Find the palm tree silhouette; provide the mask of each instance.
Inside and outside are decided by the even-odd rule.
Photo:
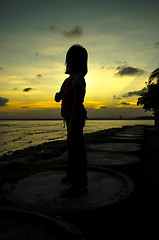
[[[151,74],[148,81],[148,84],[151,84],[153,80],[157,79],[156,80],[156,83],[159,83],[159,68],[158,68],[154,70]]]
[[[155,123],[155,128],[158,129],[159,129],[159,68],[156,68],[151,74],[148,80],[147,85],[147,91],[141,94],[142,95],[138,98],[137,105],[140,105],[144,107],[142,108],[146,110],[144,111],[153,111]]]

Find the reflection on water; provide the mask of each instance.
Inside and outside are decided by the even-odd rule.
[[[1,120],[0,123],[0,155],[1,155],[9,151],[13,151],[31,146],[34,146],[46,142],[57,140],[62,140],[66,139],[66,133],[67,135],[66,129],[63,128],[63,120],[25,120],[19,121],[15,120],[10,120],[5,121]],[[116,128],[129,125],[153,125],[153,120],[87,120],[84,130],[84,133],[89,133],[107,129],[112,128]]]

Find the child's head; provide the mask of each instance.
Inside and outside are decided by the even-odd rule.
[[[77,44],[70,47],[66,55],[66,63],[65,61],[66,67],[66,74],[71,74],[81,73],[84,77],[87,73],[87,60],[88,56],[87,52],[85,48]]]

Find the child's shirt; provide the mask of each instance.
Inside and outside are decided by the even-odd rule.
[[[78,112],[79,118],[86,119],[87,117],[87,112],[85,109],[83,104],[86,90],[86,85],[84,77],[80,74],[78,73],[68,78],[64,81],[64,82],[61,87],[60,93],[62,94],[62,100],[61,115],[64,119],[69,121],[71,118],[73,106],[74,98],[74,91],[77,87],[78,91],[78,95],[79,99],[78,100],[79,104],[78,105],[79,107]]]

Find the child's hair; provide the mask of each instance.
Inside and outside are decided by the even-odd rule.
[[[86,49],[78,44],[71,46],[68,51],[66,55],[66,63],[65,61],[66,68],[66,74],[73,74],[80,73],[84,76],[86,75],[88,70],[87,69],[87,64],[88,54]]]

